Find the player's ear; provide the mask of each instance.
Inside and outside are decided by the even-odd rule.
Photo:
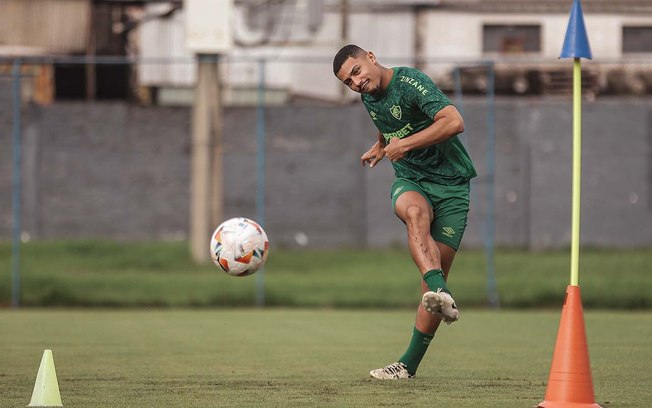
[[[375,64],[377,61],[376,57],[373,52],[369,51],[368,53],[367,51],[367,57],[370,61],[371,63]]]

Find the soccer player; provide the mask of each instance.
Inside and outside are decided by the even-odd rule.
[[[361,94],[361,99],[378,131],[378,141],[361,156],[362,165],[368,164],[373,167],[386,156],[391,161],[395,171],[395,180],[391,188],[391,196],[394,212],[406,226],[409,251],[422,277],[422,298],[417,310],[412,338],[406,351],[396,362],[370,372],[371,376],[378,379],[404,379],[414,377],[418,367],[441,322],[449,324],[458,320],[459,312],[446,282],[448,275],[467,223],[470,195],[470,180],[477,175],[471,160],[458,136],[464,129],[464,122],[459,112],[427,75],[416,69],[408,67],[387,68],[379,64],[374,54],[352,44],[341,48],[333,59],[333,71],[336,77],[352,90]]]

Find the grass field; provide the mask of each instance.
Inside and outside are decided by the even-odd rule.
[[[395,360],[405,348],[413,325],[412,311],[381,311],[257,309],[203,310],[58,310],[0,310],[0,407],[24,407],[29,403],[43,349],[52,348],[64,407],[345,407],[397,406],[462,408],[471,407],[528,408],[543,400],[561,311],[489,311],[463,310],[460,322],[441,328],[415,379],[401,382],[381,382],[370,379],[367,371]],[[604,408],[651,407],[652,361],[652,312],[585,311],[596,401]]]
[[[256,277],[234,278],[223,273],[214,265],[195,265],[189,260],[187,243],[124,243],[100,241],[76,242],[35,242],[22,245],[21,276],[22,306],[111,307],[199,307],[250,306],[255,304]],[[418,298],[420,278],[406,249],[401,248],[380,250],[285,250],[272,247],[264,278],[267,305],[289,307],[386,308],[412,308]],[[585,250],[581,252],[580,281],[585,309],[652,309],[652,249],[634,250]],[[558,307],[562,303],[565,289],[569,282],[570,251],[530,252],[500,249],[496,254],[496,275],[502,308]],[[484,251],[462,249],[456,259],[449,282],[458,303],[463,306],[483,307],[487,304],[487,281]],[[0,258],[7,269],[0,267],[0,306],[11,304],[11,245],[0,242]],[[377,292],[385,293],[382,305],[377,300]]]
[[[0,258],[7,268],[0,268],[0,407],[22,407],[29,403],[43,349],[53,349],[63,404],[67,407],[347,407],[395,406],[460,408],[471,407],[532,407],[544,398],[564,293],[569,280],[569,251],[533,252],[500,249],[496,254],[496,272],[502,310],[487,310],[486,268],[483,250],[462,250],[456,260],[449,282],[462,312],[461,322],[441,328],[415,379],[407,382],[380,382],[369,379],[368,370],[389,364],[403,353],[412,331],[414,307],[419,298],[419,277],[406,249],[297,251],[273,248],[264,276],[267,309],[246,308],[254,304],[258,277],[230,278],[212,265],[193,265],[185,243],[129,243],[88,241],[28,243],[21,246],[21,310],[1,309],[11,303],[10,244],[0,242]],[[626,250],[582,250],[580,274],[596,399],[602,407],[652,407],[649,387],[652,381],[652,249]]]

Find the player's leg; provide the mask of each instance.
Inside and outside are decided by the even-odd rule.
[[[422,276],[429,271],[437,270],[441,271],[442,263],[439,250],[430,233],[431,225],[434,215],[429,201],[421,189],[413,183],[401,180],[397,180],[392,189],[395,212],[406,226],[410,253]],[[422,305],[417,312],[417,323],[413,329],[412,338],[407,350],[397,362],[370,372],[371,377],[381,379],[400,379],[413,377],[420,362],[425,354],[439,322],[439,318],[430,313],[426,312]],[[446,262],[449,268],[450,263],[447,258]]]
[[[418,307],[415,322],[415,328],[421,332],[434,336],[434,335],[442,320],[440,317],[429,312],[425,308],[422,301]],[[441,265],[444,277],[447,281],[456,253],[456,250],[447,245],[440,242],[436,242],[441,258]],[[431,290],[426,283],[422,280],[422,295],[430,291]]]
[[[400,179],[395,182],[393,198],[395,213],[406,224],[408,239],[408,246],[413,259],[419,270],[425,283],[430,290],[423,293],[422,304],[426,311],[439,317],[449,324],[459,319],[459,312],[446,283],[448,273],[466,226],[469,201],[469,186],[443,186],[432,183],[423,183],[417,184]],[[434,209],[431,203],[436,203]]]
[[[410,253],[424,280],[433,291],[450,293],[447,287],[442,267],[441,253],[432,235],[433,221],[435,217],[431,196],[436,200],[437,196],[425,191],[421,185],[405,179],[397,179],[392,186],[392,200],[395,213],[406,226],[408,246]],[[426,184],[426,188],[433,188]]]
[[[374,377],[380,379],[401,379],[414,377],[419,366],[442,320],[440,317],[429,312],[425,308],[421,302],[417,309],[416,317],[411,340],[406,350],[396,363],[391,364],[385,367],[369,372]],[[441,255],[441,265],[446,280],[450,271],[456,252],[452,247],[439,242],[435,242]],[[426,283],[422,280],[422,293],[425,294],[431,290]]]
[[[436,243],[439,250],[442,266],[441,273],[438,271],[431,271],[425,274],[423,279],[426,284],[425,286],[428,290],[424,291],[421,304],[426,312],[434,315],[449,324],[453,323],[459,319],[459,311],[447,285],[448,274],[456,253],[455,249],[443,243],[437,241]]]
[[[430,197],[428,201],[437,203],[434,212],[435,219],[430,226],[430,236],[435,240],[435,244],[438,250],[437,258],[441,269],[441,276],[435,272],[435,277],[446,281],[466,227],[467,217],[469,206],[469,184],[458,186],[421,185],[413,189],[426,196]],[[429,285],[426,278],[422,283],[422,289],[425,300],[436,301],[436,306],[441,308],[434,314],[427,311],[422,298],[422,302],[418,307],[411,341],[405,353],[400,357],[399,361],[384,368],[372,371],[371,375],[377,378],[388,379],[409,378],[413,377],[433,338],[442,320],[442,313],[449,317],[444,320],[449,323],[457,319],[459,314],[454,301],[450,295],[444,292],[433,291],[432,278]],[[438,265],[427,264],[419,270]],[[404,189],[400,186],[392,190],[396,192]],[[394,194],[396,202],[398,194]],[[411,189],[409,184],[405,187]]]
[[[414,376],[442,320],[440,316],[430,313],[426,309],[421,301],[417,309],[412,339],[405,353],[399,358],[399,362],[404,364],[407,373]],[[456,251],[452,248],[444,244],[436,242],[441,255],[441,264],[445,278],[447,278],[455,256]],[[422,281],[422,295],[431,291],[425,281]]]
[[[431,227],[435,216],[429,200],[425,196],[421,189],[417,191],[405,191],[395,201],[395,213],[405,223],[407,230],[408,246],[412,257],[429,289],[422,297],[422,304],[427,311],[438,316],[449,324],[459,319],[459,314],[454,301],[446,284],[446,278],[444,274],[440,249],[431,234]]]
[[[459,312],[450,292],[447,294],[443,294],[443,298],[440,302],[440,307],[439,312],[435,312],[439,317],[443,317],[444,321],[449,324],[459,319]],[[447,283],[450,270],[457,250],[443,243],[437,241],[437,245],[439,249],[442,260],[442,267],[444,275],[444,279]]]
[[[469,183],[448,186],[434,183],[422,182],[420,186],[434,204],[435,220],[431,225],[430,234],[437,243],[443,268],[441,276],[438,272],[429,272],[424,275],[424,279],[431,290],[423,294],[422,303],[426,310],[440,317],[449,324],[459,319],[459,312],[452,296],[445,283],[447,279],[449,270],[466,228],[470,201],[470,187]],[[441,290],[435,288],[441,285]]]
[[[398,197],[395,203],[395,213],[403,222],[406,226],[408,247],[412,258],[422,275],[431,270],[436,269],[441,269],[441,260],[439,250],[435,242],[430,234],[430,227],[434,217],[433,211],[428,201],[423,195],[416,191],[406,191]]]

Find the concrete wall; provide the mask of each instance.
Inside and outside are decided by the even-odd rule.
[[[33,239],[49,239],[99,237],[114,239],[186,239],[189,222],[190,111],[185,108],[144,108],[122,103],[87,103],[76,102],[24,108],[22,171],[23,231]],[[405,242],[403,225],[393,216],[388,193],[393,173],[388,161],[372,169],[360,166],[359,157],[373,142],[375,132],[363,108],[358,103],[346,106],[296,106],[267,108],[266,229],[276,245],[297,246],[296,234],[308,236],[308,245],[318,247],[359,246],[388,246]],[[571,191],[572,109],[569,101],[552,100],[504,99],[496,104],[495,195],[497,245],[542,249],[568,246],[570,242]],[[584,102],[583,150],[582,243],[586,245],[626,247],[652,245],[652,101],[643,99]],[[256,216],[255,109],[233,108],[225,111],[225,216]],[[481,175],[473,181],[472,212],[463,245],[477,247],[484,245],[487,204],[486,136],[487,108],[484,99],[466,99],[463,106],[467,129],[463,137]],[[11,237],[11,179],[12,175],[11,104],[3,97],[0,103],[0,239]],[[0,92],[7,96],[6,82],[0,81]]]

